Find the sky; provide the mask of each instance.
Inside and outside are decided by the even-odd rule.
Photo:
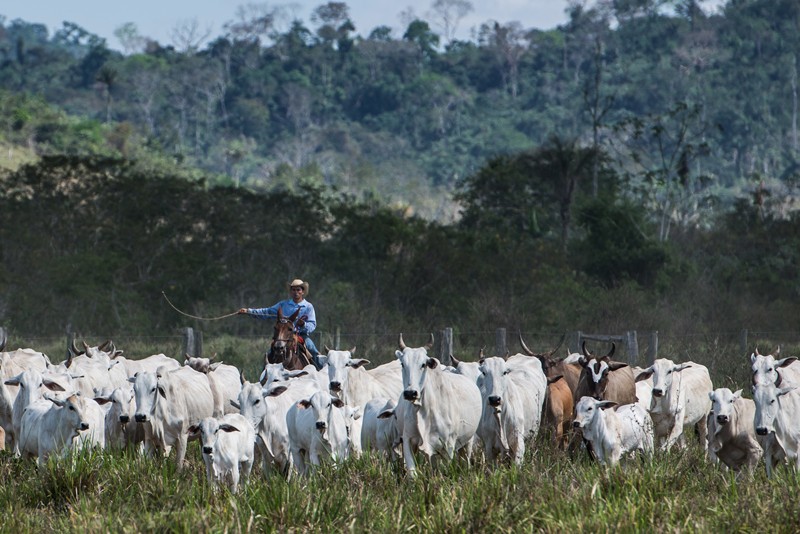
[[[196,19],[202,29],[211,29],[213,36],[223,33],[223,24],[235,18],[237,6],[253,3],[266,3],[255,0],[141,0],[128,1],[108,0],[0,0],[0,15],[5,16],[7,22],[19,18],[29,22],[44,23],[49,29],[51,34],[62,26],[63,21],[74,22],[90,32],[106,38],[109,47],[120,50],[120,44],[112,32],[127,21],[135,23],[141,35],[154,39],[163,45],[172,44],[170,35],[174,26]],[[475,10],[459,24],[457,38],[467,39],[471,38],[470,30],[489,20],[501,22],[519,21],[524,28],[551,29],[568,20],[564,12],[568,0],[471,0]],[[394,29],[394,35],[399,37],[406,28],[401,14],[410,8],[417,17],[427,20],[433,0],[338,0],[346,3],[358,34],[366,37],[376,26],[385,25]],[[269,6],[294,6],[290,10],[310,28],[315,26],[309,19],[314,8],[327,2],[327,0],[279,0],[266,2]]]

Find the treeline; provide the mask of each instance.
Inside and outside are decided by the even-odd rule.
[[[797,75],[800,52],[800,4],[793,0],[729,0],[717,14],[707,15],[700,0],[641,0],[634,2],[569,2],[569,22],[551,30],[528,29],[515,21],[488,21],[477,29],[474,40],[456,40],[436,26],[436,20],[414,19],[397,35],[388,27],[354,28],[346,2],[322,3],[309,23],[285,18],[281,9],[264,4],[241,6],[222,34],[207,42],[196,26],[177,27],[173,44],[159,43],[140,34],[130,23],[116,33],[126,52],[116,52],[90,30],[68,22],[52,35],[40,24],[16,20],[0,23],[0,86],[15,95],[36,94],[73,116],[70,129],[79,135],[67,138],[52,120],[39,121],[28,100],[5,99],[2,137],[20,140],[40,154],[102,155],[137,159],[166,157],[187,168],[201,168],[214,184],[238,184],[265,191],[294,186],[301,178],[357,195],[379,194],[398,206],[409,205],[428,218],[451,221],[459,209],[449,198],[457,182],[480,171],[488,159],[540,146],[552,135],[606,152],[625,182],[624,195],[645,199],[662,240],[670,236],[670,225],[708,226],[719,209],[729,209],[743,190],[763,180],[774,194],[795,196],[798,158]],[[598,189],[596,174],[584,188]]]
[[[576,197],[565,233],[560,182],[546,172],[547,147],[492,161],[459,189],[466,215],[459,223],[443,224],[416,218],[377,201],[366,202],[307,182],[296,189],[262,193],[169,175],[127,160],[98,157],[53,156],[0,175],[0,324],[22,335],[59,335],[68,330],[101,335],[173,333],[188,320],[167,306],[161,291],[186,312],[200,316],[218,316],[245,306],[269,305],[286,295],[285,282],[298,276],[311,282],[309,299],[317,306],[321,329],[383,333],[427,331],[451,325],[466,331],[490,331],[501,324],[511,329],[550,331],[599,328],[697,332],[731,331],[745,326],[773,331],[796,329],[800,286],[800,218],[776,216],[775,199],[759,196],[741,201],[731,213],[721,215],[713,229],[683,232],[665,243],[653,238],[657,230],[642,206],[623,199],[613,187]],[[203,322],[205,332],[264,333],[265,325],[253,321]],[[494,194],[513,195],[507,188],[520,173],[535,177],[534,186],[495,206]],[[605,183],[620,181],[604,168]]]

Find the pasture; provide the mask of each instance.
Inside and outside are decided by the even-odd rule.
[[[800,477],[791,469],[780,468],[769,481],[761,463],[752,477],[738,477],[707,461],[695,439],[689,439],[689,448],[656,454],[651,462],[633,457],[618,468],[606,469],[589,461],[583,453],[574,455],[554,450],[544,432],[528,447],[522,466],[489,467],[480,459],[469,465],[461,459],[436,469],[422,462],[416,479],[407,476],[402,466],[370,455],[348,460],[338,468],[323,467],[305,479],[299,477],[288,481],[278,474],[265,475],[256,467],[248,485],[237,495],[208,487],[198,443],[190,443],[185,470],[178,472],[172,459],[144,458],[131,451],[82,451],[64,459],[51,458],[40,471],[34,461],[15,458],[8,450],[0,453],[0,502],[1,532],[60,531],[105,532],[176,531],[180,532],[321,531],[329,532],[472,531],[527,532],[601,531],[710,532],[752,531],[793,532],[800,530]],[[223,338],[207,342],[206,351],[256,377],[260,343]],[[692,357],[710,365],[715,387],[746,388],[749,374],[744,355],[727,358],[708,347],[706,354],[718,359]],[[166,349],[115,341],[128,357],[137,358]],[[54,341],[52,346],[35,345],[57,361],[64,342]],[[387,347],[385,359],[366,354],[376,365],[392,356]],[[783,355],[796,354],[790,347],[783,347]],[[17,346],[22,342],[11,338],[8,345]]]

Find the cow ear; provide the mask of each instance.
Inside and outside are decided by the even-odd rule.
[[[232,406],[238,410],[241,409],[240,405],[236,400],[230,399],[229,400],[229,401],[231,405]]]
[[[547,382],[548,384],[552,384],[558,381],[559,380],[563,379],[563,375],[555,375],[555,376],[547,378]]]
[[[635,378],[635,382],[638,382],[643,381],[649,379],[652,375],[654,371],[653,371],[652,367],[644,370],[638,375]]]
[[[134,376],[128,378],[128,382],[133,383],[135,383],[136,377]]]
[[[397,359],[401,359],[403,355],[403,352],[399,350],[396,350],[395,354]]]
[[[303,409],[307,409],[311,407],[312,405],[311,401],[309,400],[301,400],[297,402],[298,407],[299,407]]]
[[[756,360],[756,355],[755,353],[751,353],[751,358],[750,356],[751,362],[751,364],[754,364]]]
[[[195,425],[191,425],[187,430],[187,434],[192,435],[197,435],[200,431],[200,426],[196,424]]]
[[[43,396],[45,399],[50,401],[57,406],[61,407],[65,407],[66,401],[57,399],[48,395]]]
[[[609,363],[609,367],[610,371],[615,371],[622,368],[627,367],[628,367],[628,363],[618,362],[612,362],[614,363]]]
[[[6,385],[10,385],[19,386],[20,382],[21,374],[14,377],[8,379],[4,381],[5,386]]]
[[[164,398],[166,399],[166,395],[165,390],[162,385],[161,387],[160,384],[157,389],[158,389],[158,393]]]
[[[776,363],[776,367],[785,367],[797,360],[797,357],[789,357],[778,360]]]
[[[48,379],[43,379],[43,385],[49,389],[49,390],[58,392],[62,392],[66,391],[64,387],[63,387],[58,383]]]
[[[734,398],[734,400],[741,398],[742,392],[744,390],[740,389],[733,394]]]
[[[328,364],[327,359],[328,361],[327,355],[319,355],[318,358],[319,363],[320,361],[321,367],[323,367]]]
[[[714,391],[710,391],[712,392],[708,392],[708,394],[709,400],[714,401]]]
[[[673,371],[675,372],[679,372],[688,368],[692,367],[692,364],[688,363],[684,363],[677,366],[673,367]]]
[[[798,388],[796,386],[792,386],[792,387],[779,388],[777,394],[778,397],[782,396]]]
[[[308,375],[308,372],[304,370],[294,370],[292,371],[288,371],[285,375],[291,378],[295,378]]]
[[[213,371],[217,369],[223,363],[221,360],[220,362],[216,362],[210,365],[209,367],[209,371]]]
[[[94,397],[94,401],[101,405],[107,404],[107,403],[111,402],[111,399],[107,397],[97,396],[99,397]]]
[[[219,425],[219,429],[229,433],[232,432],[239,432],[240,430],[236,427],[232,425],[225,423]]]
[[[363,359],[350,359],[347,364],[347,366],[349,366],[353,368],[359,368],[359,367],[367,365],[371,363],[370,360],[365,359],[361,358]]]
[[[331,402],[332,405],[338,408],[343,408],[345,404],[344,403],[341,399],[335,398],[337,399],[333,399]]]
[[[388,409],[380,412],[377,417],[379,419],[386,419],[391,417],[395,414],[395,410],[393,409]]]
[[[604,410],[610,408],[614,407],[618,405],[616,402],[608,400],[604,400],[599,402],[598,405],[599,408]]]
[[[427,362],[426,363],[427,367],[431,369],[435,369],[438,365],[438,360],[434,358],[428,358]]]
[[[280,395],[287,391],[289,387],[282,385],[273,387],[264,393],[264,397],[275,397]]]

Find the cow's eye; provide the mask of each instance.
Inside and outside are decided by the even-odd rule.
[[[671,370],[669,370],[667,374],[672,374],[673,371]]]
[[[421,367],[421,369],[424,369],[426,366],[426,364],[422,364]]]
[[[74,407],[73,406],[69,406],[69,410],[74,411]]]
[[[155,393],[156,391],[156,387],[154,387],[151,389],[151,393]]]
[[[512,370],[507,370],[502,374],[506,375],[510,373],[511,371]]]
[[[254,405],[256,405],[260,403],[260,399],[256,399],[254,403]]]

